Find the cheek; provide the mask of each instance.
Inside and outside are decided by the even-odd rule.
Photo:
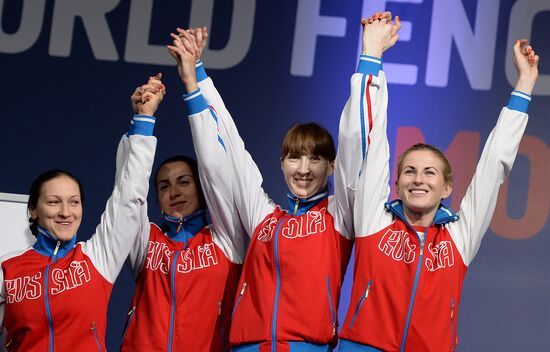
[[[166,192],[161,192],[163,193],[159,193],[158,198],[159,205],[161,209],[162,210],[166,209],[166,208],[168,204],[168,193]]]

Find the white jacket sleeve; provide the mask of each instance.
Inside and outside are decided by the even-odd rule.
[[[507,106],[502,109],[496,125],[489,136],[483,150],[474,175],[465,196],[461,202],[460,209],[458,213],[459,220],[447,225],[450,233],[462,256],[464,263],[468,266],[476,255],[482,239],[490,224],[496,205],[499,188],[512,168],[528,119],[526,112],[530,95],[514,91]]]
[[[133,119],[134,124],[129,134],[122,137],[117,153],[117,170],[115,176],[115,185],[95,233],[83,246],[83,250],[90,258],[100,273],[110,282],[114,282],[132,248],[136,246],[130,259],[134,270],[144,254],[143,250],[146,245],[149,231],[149,222],[147,216],[147,195],[149,187],[149,179],[154,158],[156,143],[156,138],[151,136],[155,118],[137,115]]]
[[[335,164],[334,181],[334,188],[336,203],[336,210],[331,212],[335,217],[335,227],[345,237],[350,238],[354,236],[353,208],[358,185],[361,165],[367,154],[370,142],[370,133],[373,127],[373,122],[377,116],[387,111],[387,85],[384,74],[381,70],[382,59],[364,55],[361,55],[356,74],[352,76],[350,84],[350,96],[342,112],[340,120],[338,142],[338,151]]]
[[[360,159],[347,155],[347,198],[353,213],[353,219],[354,233],[356,237],[364,237],[387,225],[392,219],[385,211],[384,204],[388,199],[390,191],[389,157],[390,153],[386,130],[387,126],[387,117],[388,95],[386,76],[381,69],[381,63],[380,59],[362,55],[357,73],[352,76],[350,97],[343,112],[350,116],[341,120],[340,137],[346,136],[347,144],[352,145],[354,155],[360,154]],[[343,122],[347,123],[346,128],[342,126]],[[338,155],[343,155],[340,150]]]
[[[212,222],[213,239],[224,251],[230,260],[235,263],[243,263],[245,254],[248,237],[241,223],[235,204],[233,190],[232,178],[229,172],[230,166],[227,149],[229,147],[221,137],[218,131],[218,118],[214,111],[208,106],[201,93],[199,90],[184,96],[187,107],[195,151],[197,158],[201,184]]]
[[[212,113],[216,118],[215,122],[211,116],[196,123],[205,124],[204,130],[211,128],[211,142],[223,141],[225,148],[224,154],[228,161],[228,169],[223,171],[225,177],[231,180],[233,191],[233,202],[246,232],[251,236],[258,225],[268,214],[272,212],[275,206],[264,191],[262,187],[263,179],[257,166],[246,149],[243,141],[239,134],[235,124],[220,95],[214,86],[212,80],[206,76],[203,69],[201,74],[199,66],[197,76],[200,81],[199,85],[206,101],[213,109]]]

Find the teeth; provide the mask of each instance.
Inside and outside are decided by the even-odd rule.
[[[411,193],[416,194],[424,194],[428,192],[424,190],[423,190],[412,190]]]

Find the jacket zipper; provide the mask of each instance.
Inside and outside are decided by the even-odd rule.
[[[367,287],[358,304],[357,308],[353,317],[350,323],[349,328],[351,329],[353,325],[364,302],[368,297],[370,289],[373,283],[373,279],[369,280]]]
[[[50,334],[49,339],[49,351],[54,352],[54,337],[53,322],[51,312],[49,294],[49,272],[50,266],[56,262],[58,250],[62,242],[58,241],[52,255],[52,263],[47,266],[45,270],[45,302],[47,319],[48,323],[49,333]]]
[[[298,210],[299,202],[299,198],[296,198],[294,208],[293,214],[296,214]]]
[[[10,349],[10,347],[13,343],[13,338],[8,341],[7,342],[5,345],[6,350],[9,351]],[[15,346],[15,345],[16,344],[12,345]]]
[[[451,297],[451,316],[450,314],[451,322],[451,351],[454,352],[456,351],[456,345],[457,343],[455,339],[456,339],[455,330],[455,318],[454,320],[455,308],[454,297]]]
[[[96,322],[92,322],[92,324],[89,330],[93,333],[96,343],[100,352],[102,352],[102,348],[100,343],[99,340],[97,333]]]
[[[414,232],[419,240],[420,244],[420,254],[415,274],[415,277],[408,310],[406,320],[403,336],[401,343],[400,352],[403,352],[404,350],[407,337],[414,303],[418,287],[418,283],[421,270],[423,263],[424,253],[425,239],[428,233],[428,227],[422,239],[415,230],[411,228]]]
[[[272,337],[271,335],[272,342],[272,346],[271,351],[276,352],[276,341],[277,343],[276,337],[277,323],[278,307],[280,291],[280,267],[278,253],[279,238],[279,234],[281,227],[284,222],[284,217],[279,223],[275,233],[274,244],[274,252],[276,275],[276,291],[274,300],[274,304],[272,316]]]
[[[239,305],[240,302],[247,286],[247,284],[245,281],[242,286],[241,290],[238,297],[233,309],[231,317],[233,318],[234,315],[238,305]]]
[[[170,352],[172,351],[173,337],[174,324],[175,316],[176,301],[175,282],[176,264],[178,255],[182,251],[178,250],[175,253],[172,259],[171,278],[170,277],[171,289],[171,296],[172,294],[171,300],[172,302],[170,319],[169,338],[167,351]]]
[[[225,331],[223,326],[222,313],[222,302],[218,302],[218,319],[221,335],[221,344],[222,350],[223,352],[227,352],[227,349],[225,337]]]
[[[129,328],[131,322],[133,318],[135,310],[136,310],[136,306],[134,305],[128,313],[127,316],[127,321],[123,336],[122,335],[122,340],[124,340]]]
[[[326,281],[328,296],[330,309],[331,317],[332,333],[332,337],[336,336],[337,325],[336,321],[334,305],[333,306],[333,301],[330,289],[330,285],[329,276],[326,276]]]

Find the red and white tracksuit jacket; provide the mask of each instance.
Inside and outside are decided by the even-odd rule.
[[[330,198],[324,191],[308,199],[297,199],[291,195],[289,210],[284,210],[273,203],[263,191],[261,174],[247,151],[231,117],[209,78],[204,78],[199,90],[189,95],[188,108],[195,147],[196,155],[209,155],[208,160],[228,159],[231,167],[225,170],[234,190],[232,200],[243,224],[251,239],[240,282],[234,310],[230,336],[230,342],[234,350],[288,351],[303,348],[317,348],[327,351],[337,340],[337,308],[341,283],[350,254],[352,227],[351,211],[364,147],[354,142],[361,137],[361,127],[369,129],[368,122],[381,103],[378,83],[371,80],[364,87],[364,95],[368,97],[369,108],[362,122],[349,122],[351,104],[346,105],[342,114],[340,125],[338,156],[336,160],[334,181],[335,195]],[[212,116],[210,104],[217,113]],[[214,162],[205,168],[217,167]]]
[[[105,335],[107,308],[113,284],[128,254],[141,225],[139,220],[145,209],[149,177],[153,162],[157,138],[150,136],[155,118],[136,115],[130,136],[123,136],[117,151],[117,169],[114,189],[94,235],[88,241],[76,243],[76,235],[71,241],[61,242],[43,228],[39,228],[38,240],[31,248],[6,255],[1,261],[0,288],[0,328],[5,327],[7,331],[7,351],[83,351],[105,351]],[[142,135],[144,130],[150,131],[149,135]],[[151,126],[142,128],[143,123]]]
[[[413,227],[406,222],[401,201],[386,203],[390,192],[389,158],[390,154],[386,131],[387,120],[385,112],[375,116],[367,157],[363,162],[354,210],[355,228],[355,257],[354,278],[350,305],[340,336],[340,351],[454,351],[458,342],[457,333],[457,315],[464,276],[480,245],[481,240],[490,223],[496,203],[499,188],[512,167],[527,121],[528,95],[514,91],[507,107],[503,108],[496,125],[488,138],[472,181],[460,206],[460,210],[456,215],[441,205],[431,225],[426,228]]]
[[[138,239],[128,258],[137,281],[137,285],[127,322],[127,327],[123,340],[122,351],[229,351],[228,341],[230,320],[236,290],[249,239],[245,232],[233,203],[233,190],[231,179],[227,177],[228,159],[215,154],[197,152],[199,175],[208,208],[209,218],[204,210],[182,219],[165,216],[162,230],[153,223]],[[217,119],[215,113],[207,108],[204,115],[206,119]],[[215,139],[216,147],[224,148],[222,141]],[[204,77],[205,73],[201,65],[198,69]],[[191,100],[190,96],[184,96],[184,100]],[[149,222],[144,217],[143,222]]]
[[[162,231],[156,224],[151,224],[149,235],[146,239],[145,256],[131,256],[130,261],[133,268],[137,268],[137,285],[128,318],[126,331],[123,338],[122,351],[177,351],[181,350],[198,351],[229,351],[228,340],[230,316],[242,265],[232,262],[227,255],[212,229],[206,211],[202,210],[183,219],[166,217]]]

